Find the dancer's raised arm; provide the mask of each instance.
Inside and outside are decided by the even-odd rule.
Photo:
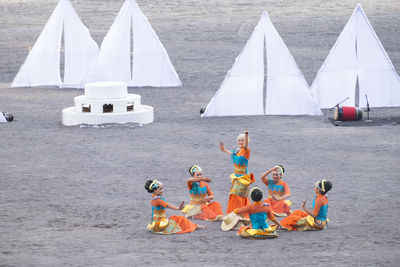
[[[231,151],[225,148],[224,143],[220,142],[220,150],[223,152],[228,153],[226,154],[231,155]]]
[[[267,179],[267,177],[270,173],[276,169],[276,166],[271,168],[270,169],[263,173],[260,177],[262,181],[263,182],[265,183]]]
[[[248,129],[246,128],[244,132],[245,136],[245,141],[244,139],[245,143],[245,147],[244,147],[246,150],[249,142],[248,133]]]

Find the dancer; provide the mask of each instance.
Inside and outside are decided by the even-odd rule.
[[[147,227],[147,229],[154,233],[161,234],[180,234],[192,232],[197,229],[205,229],[205,227],[194,223],[187,219],[183,216],[172,215],[168,220],[165,215],[166,208],[177,210],[182,210],[184,205],[184,201],[182,201],[178,207],[175,206],[166,202],[162,196],[164,188],[161,182],[157,180],[148,180],[145,184],[145,188],[148,192],[154,194],[151,201],[152,209],[152,221]]]
[[[237,138],[239,148],[231,151],[227,150],[222,142],[220,142],[220,150],[230,155],[232,160],[234,164],[234,172],[230,176],[231,182],[231,186],[229,194],[229,199],[226,214],[228,214],[234,210],[234,209],[243,207],[249,204],[248,194],[249,189],[249,185],[255,181],[252,173],[248,174],[248,163],[250,156],[250,149],[247,147],[250,141],[247,128],[242,135],[241,133]],[[248,216],[246,213],[246,219]]]
[[[302,231],[309,230],[321,230],[326,229],[327,221],[328,203],[328,199],[326,194],[332,187],[332,182],[325,180],[320,180],[315,183],[315,190],[316,196],[313,202],[313,211],[306,208],[306,199],[302,204],[302,209],[305,211],[299,210],[295,211],[281,221],[282,226],[290,230]]]
[[[282,165],[278,165],[268,170],[261,175],[261,179],[264,184],[268,187],[268,191],[269,197],[264,200],[264,202],[269,204],[275,216],[284,217],[290,214],[290,205],[293,203],[288,199],[291,195],[289,187],[287,183],[281,180],[284,173],[284,169]],[[268,179],[267,176],[272,172],[272,179]]]
[[[208,184],[212,180],[207,177],[203,177],[202,167],[194,165],[188,169],[191,176],[191,178],[187,179],[187,183],[191,199],[190,204],[186,205],[182,211],[185,215],[185,217],[193,217],[196,219],[207,220],[211,220],[213,221],[221,219],[223,215],[222,209],[220,203],[214,200],[214,196]]]
[[[254,203],[242,208],[236,209],[234,211],[235,214],[245,213],[249,213],[251,222],[251,226],[243,227],[239,230],[238,234],[245,238],[256,239],[261,239],[274,238],[279,236],[276,230],[277,227],[282,228],[281,224],[279,222],[272,213],[271,209],[267,203],[262,203],[263,193],[259,188],[256,187],[251,190],[250,194],[251,198]],[[269,220],[273,221],[277,225],[269,226],[267,222],[266,223],[267,216]]]
[[[235,210],[229,214],[225,216],[221,228],[224,231],[228,231],[235,227],[234,229],[237,229],[237,224],[244,223],[243,218],[238,215],[240,213],[249,213],[250,215],[251,225],[247,226],[243,226],[238,229],[238,235],[241,235],[243,237],[253,239],[263,239],[279,237],[276,231],[277,226],[278,227],[282,228],[281,224],[276,219],[267,203],[262,203],[263,196],[262,191],[258,188],[253,188],[250,193],[252,199],[254,203],[244,207]],[[270,227],[266,221],[267,217],[277,224]]]

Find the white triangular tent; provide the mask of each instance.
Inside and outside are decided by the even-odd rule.
[[[381,107],[400,106],[400,79],[382,45],[371,25],[360,4],[358,4],[355,8],[353,13],[319,71],[316,78],[311,86],[311,90],[321,108],[331,108],[348,97],[342,104],[346,106],[355,106],[356,96],[356,84],[358,78],[359,90],[359,106],[364,107],[367,105],[365,95],[367,95],[371,107]]]
[[[322,115],[311,94],[307,83],[296,63],[294,59],[270,20],[268,14],[264,12],[260,20],[241,53],[236,60],[221,86],[206,108],[203,117],[218,116],[264,115]],[[264,41],[266,46],[267,64],[266,105],[264,112],[263,90],[264,92]]]
[[[11,85],[11,87],[42,86],[75,87],[79,87],[87,71],[89,63],[98,52],[98,45],[91,37],[89,32],[77,15],[69,0],[60,0],[58,4],[25,61]],[[60,76],[60,54],[63,29],[64,27],[64,54],[65,58],[64,67],[64,77],[63,82]]]
[[[111,80],[126,82],[128,86],[182,86],[181,82],[174,68],[164,47],[147,19],[134,0],[126,0],[103,41],[99,53],[93,61],[85,79],[83,83]],[[131,67],[131,52],[133,49],[133,62]],[[133,48],[131,48],[131,41],[133,37]]]

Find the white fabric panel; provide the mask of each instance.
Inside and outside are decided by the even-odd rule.
[[[102,42],[99,52],[90,65],[89,70],[81,86],[84,87],[84,84],[88,82],[113,81],[123,81],[130,85],[131,81],[130,51],[131,43],[131,21],[133,6],[132,1],[126,0],[120,11]]]
[[[2,112],[0,110],[0,123],[3,122],[7,122],[7,121],[4,116]]]
[[[219,116],[252,115],[260,115],[264,114],[263,105],[264,62],[264,31],[265,25],[262,19],[256,27],[241,53],[236,60],[232,68],[227,75],[224,81],[219,89],[208,105],[202,117]]]
[[[345,101],[340,105],[347,106],[355,106],[355,92],[358,70],[348,70],[346,71],[337,71],[321,72],[319,75],[319,79],[314,81],[313,86],[319,90],[316,90],[314,95],[315,99],[319,99],[320,103],[319,104],[321,108],[330,108],[341,102],[348,97],[350,98]]]
[[[370,107],[387,107],[400,106],[400,83],[397,77],[394,77],[393,71],[387,70],[360,70],[359,76],[360,98],[360,107],[366,107],[366,100],[365,95],[367,95],[369,101]]]
[[[355,105],[355,83],[358,70],[356,52],[356,23],[355,12],[353,14],[345,26],[320,69],[311,87],[311,91],[316,100],[320,108],[330,108],[342,101],[349,96],[351,98],[342,104],[350,107]]]
[[[65,65],[64,72],[63,87],[79,87],[79,86],[87,72],[89,64],[98,52],[98,45],[91,37],[89,32],[76,13],[69,1],[65,1],[66,5],[63,6],[64,18],[64,33]]]
[[[269,115],[322,115],[322,114],[311,94],[307,83],[302,73],[298,67],[293,57],[285,44],[273,25],[267,14],[263,13],[263,19],[266,28],[265,35],[266,39],[267,63],[267,81],[266,108],[265,114]]]
[[[29,54],[13,81],[10,87],[39,86],[61,86],[62,84],[60,76],[60,59],[61,37],[63,25],[63,10],[67,4],[67,0],[61,0],[55,9]]]
[[[147,19],[140,9],[135,1],[130,1],[133,6],[133,14],[132,18],[133,32],[133,51],[132,86],[182,86],[181,82],[176,72],[164,47]]]
[[[356,6],[357,22],[357,45],[358,65],[360,69],[359,74],[360,98],[360,106],[366,107],[366,100],[365,95],[367,95],[370,103],[370,107],[379,107],[400,106],[400,79],[374,30],[367,17],[363,11],[361,5]]]

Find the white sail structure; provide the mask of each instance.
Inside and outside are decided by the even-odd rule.
[[[92,63],[84,82],[95,82],[111,80],[126,82],[128,86],[152,86],[156,87],[167,86],[182,86],[181,82],[176,72],[164,47],[147,19],[134,0],[126,0],[104,39],[101,46],[99,53]],[[131,65],[131,52],[133,52],[133,59]],[[133,37],[133,47],[131,47],[131,41]],[[81,87],[85,86],[82,83]]]
[[[51,86],[78,88],[87,72],[89,63],[98,52],[98,44],[92,39],[88,30],[84,25],[76,13],[69,0],[60,0],[54,11],[20,69],[13,81],[11,87]],[[60,75],[60,53],[63,30],[64,28],[64,54],[65,58],[64,67],[64,75],[63,80]]]
[[[355,8],[350,18],[319,71],[316,78],[311,86],[311,90],[318,103],[320,108],[331,108],[348,97],[342,104],[346,106],[356,106],[356,84],[358,79],[359,89],[359,106],[364,107],[367,105],[365,95],[367,95],[371,107],[383,107],[400,106],[400,79],[395,70],[393,65],[362,8],[360,3]]]
[[[263,115],[320,115],[322,114],[312,96],[307,83],[303,75],[297,65],[294,59],[270,20],[267,12],[263,12],[260,20],[241,53],[236,60],[216,94],[207,106],[205,111],[201,117],[222,116]],[[264,109],[264,42],[266,47],[267,65],[266,104]]]

